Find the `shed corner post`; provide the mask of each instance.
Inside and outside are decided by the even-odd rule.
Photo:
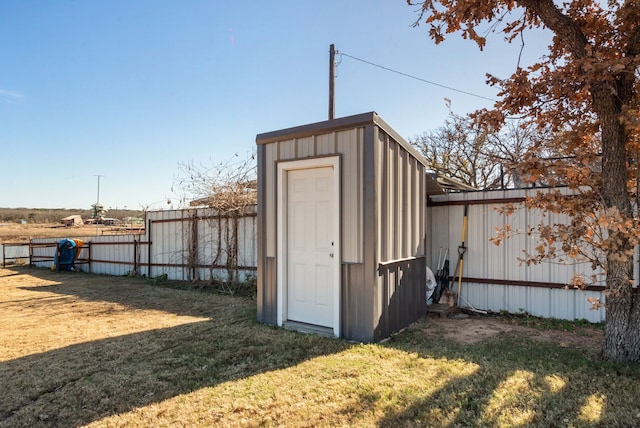
[[[360,335],[365,337],[367,341],[376,340],[377,325],[379,316],[379,301],[380,283],[377,273],[377,266],[379,261],[377,236],[378,214],[376,201],[379,191],[376,187],[376,172],[379,167],[379,160],[375,153],[378,143],[378,126],[374,123],[370,123],[364,127],[363,161],[363,252],[364,274],[364,287],[361,298],[362,303],[362,313],[365,318],[356,323],[361,326]]]
[[[257,144],[256,152],[257,158],[257,212],[256,216],[257,224],[257,269],[256,273],[257,301],[257,320],[262,323],[266,323],[265,312],[265,292],[264,287],[266,286],[265,269],[265,229],[265,220],[264,205],[266,185],[265,180],[265,147],[261,144]]]

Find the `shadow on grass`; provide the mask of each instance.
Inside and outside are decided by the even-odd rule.
[[[640,405],[635,398],[640,394],[640,366],[612,364],[598,359],[597,353],[562,347],[553,343],[538,342],[509,333],[504,333],[497,337],[474,345],[462,345],[443,340],[428,344],[422,342],[419,331],[410,330],[395,338],[388,346],[408,352],[417,352],[422,358],[458,360],[478,364],[478,370],[469,376],[451,378],[444,387],[427,397],[416,400],[401,410],[387,412],[378,425],[385,427],[406,426],[636,426],[640,421]]]
[[[130,308],[149,309],[208,318],[200,321],[66,346],[46,352],[28,355],[0,363],[0,426],[80,426],[96,420],[224,382],[244,378],[265,372],[290,367],[317,356],[340,352],[353,345],[347,342],[300,334],[259,324],[255,320],[255,303],[250,300],[154,287],[120,284],[103,287],[97,283],[111,280],[107,277],[79,274],[95,283],[89,287],[65,282],[75,282],[79,277],[72,273],[58,274],[36,269],[25,269],[21,273],[57,281],[58,285],[37,285],[33,287],[18,287],[32,291],[58,293],[73,299],[100,301],[100,288],[104,291],[104,300]],[[28,301],[31,311],[53,304],[36,298]],[[53,302],[69,310],[68,302]]]
[[[206,320],[73,345],[0,363],[0,426],[78,426],[204,388],[266,372],[292,367],[316,357],[346,351],[354,345],[344,341],[294,333],[258,324],[255,320],[255,303],[249,300],[152,287],[136,280],[70,273],[62,274],[35,269],[19,270],[46,282],[57,281],[58,285],[36,285],[25,289],[50,292],[72,299],[114,303],[130,309],[152,309],[174,314],[198,316]],[[343,403],[342,417],[351,418],[358,426],[358,412],[381,414],[376,423],[381,426],[632,426],[639,422],[640,371],[637,367],[608,364],[597,359],[594,354],[506,334],[475,345],[460,345],[441,339],[428,341],[420,329],[410,328],[383,346],[418,357],[423,361],[463,361],[477,365],[478,369],[467,375],[450,374],[439,388],[431,388],[428,393],[402,390],[396,393],[395,405],[387,407],[379,404],[389,399],[374,388],[359,390],[356,402]],[[33,308],[50,306],[51,302],[32,299]]]
[[[158,283],[152,279],[147,279],[140,277],[96,275],[82,272],[56,272],[48,269],[28,267],[14,269],[21,274],[27,275],[41,279],[44,285],[36,285],[19,287],[26,291],[53,293],[88,302],[109,302],[119,305],[125,309],[156,310],[179,315],[202,317],[216,317],[216,308],[211,306],[211,301],[206,299],[194,299],[191,292],[199,291],[169,288],[165,282]],[[219,300],[223,300],[223,305],[232,304],[224,300],[227,296],[219,295]],[[52,303],[42,301],[43,307],[50,308]],[[36,309],[36,299],[32,299],[32,308]],[[69,300],[60,299],[58,303],[65,304]],[[203,295],[212,295],[208,292],[201,291]]]

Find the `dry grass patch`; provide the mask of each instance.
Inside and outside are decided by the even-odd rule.
[[[456,320],[423,319],[385,344],[359,344],[290,332],[256,323],[255,301],[194,290],[158,287],[142,279],[56,272],[28,268],[0,269],[0,322],[2,326],[0,374],[0,427],[43,426],[145,427],[150,426],[593,426],[634,426],[640,424],[640,406],[635,398],[640,394],[640,370],[636,367],[607,364],[598,359],[598,348],[576,347],[562,335],[562,343],[523,327],[498,329],[500,319],[491,319],[491,333],[473,342],[459,342],[450,334],[457,326],[476,330],[488,319],[476,318],[455,325]]]
[[[28,243],[30,238],[58,238],[103,235],[108,235],[121,234],[125,232],[122,227],[107,226],[99,225],[90,225],[66,227],[49,223],[34,224],[30,223],[24,224],[7,223],[0,225],[0,243]],[[135,234],[144,233],[144,227],[126,230],[126,232]]]

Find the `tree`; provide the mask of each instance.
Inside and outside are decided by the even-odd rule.
[[[470,118],[452,113],[444,126],[417,136],[409,142],[420,151],[427,161],[427,168],[439,175],[449,177],[477,189],[495,189],[509,187],[523,188],[524,184],[517,165],[527,150],[537,139],[542,138],[531,126],[510,121],[504,130],[494,132],[477,125]]]
[[[518,66],[507,80],[488,75],[488,83],[500,88],[499,99],[492,109],[485,109],[472,114],[476,122],[495,128],[504,124],[506,116],[516,115],[524,117],[539,128],[557,135],[552,143],[559,156],[543,160],[541,155],[550,148],[542,143],[532,148],[521,164],[527,180],[545,179],[552,185],[560,176],[580,197],[564,197],[558,192],[537,196],[527,201],[528,206],[572,216],[571,223],[539,229],[542,240],[533,261],[556,256],[561,249],[571,257],[585,256],[606,273],[607,315],[603,353],[605,358],[616,361],[640,361],[640,297],[633,289],[633,249],[640,241],[640,224],[637,213],[640,140],[640,3],[636,0],[617,1],[575,0],[562,3],[549,0],[438,0],[421,2],[419,23],[424,20],[429,27],[429,35],[437,43],[442,42],[447,34],[456,33],[475,42],[481,50],[487,41],[480,26],[488,24],[492,32],[502,32],[508,42],[523,40],[530,29],[545,29],[553,34],[548,54],[529,67]]]
[[[212,246],[212,259],[210,265],[211,278],[215,269],[222,265],[227,269],[227,282],[218,284],[223,287],[236,286],[239,278],[238,259],[238,228],[240,220],[246,213],[248,207],[257,204],[257,189],[255,152],[243,159],[236,154],[231,160],[210,165],[192,163],[180,164],[180,175],[176,177],[172,191],[182,193],[182,202],[190,206],[206,206],[215,210],[216,215],[207,217],[213,235],[200,237]],[[196,211],[192,209],[191,236],[187,265],[193,268],[197,263],[197,235],[198,237]],[[224,291],[233,292],[232,288],[225,288]]]

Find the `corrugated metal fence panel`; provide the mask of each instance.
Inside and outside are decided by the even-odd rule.
[[[212,268],[206,267],[218,262],[221,256],[219,249],[218,242],[220,238],[219,234],[222,230],[218,226],[220,219],[208,215],[208,212],[202,212],[198,214],[203,218],[197,224],[197,246],[198,250],[197,259],[197,264],[202,267],[197,268],[197,277],[200,279],[207,279],[212,277]]]
[[[112,236],[102,236],[91,238],[91,272],[96,274],[117,275],[115,276],[130,274],[134,268],[134,248],[139,236],[131,235],[116,235]]]
[[[210,260],[208,264],[211,265],[226,265],[229,259],[229,253],[231,245],[227,241],[232,238],[228,232],[233,226],[231,220],[227,219],[221,219],[216,223],[214,224],[215,230],[214,232],[216,236],[215,243],[216,248],[213,251],[215,258]],[[217,268],[211,269],[211,277],[215,279],[222,280],[226,278],[227,274],[226,270]]]
[[[108,275],[124,275],[132,272],[135,267],[138,274],[156,277],[165,274],[171,280],[189,280],[193,279],[208,280],[212,278],[226,280],[228,277],[226,268],[209,268],[214,264],[224,266],[227,262],[227,240],[233,238],[233,233],[227,234],[226,224],[228,220],[215,218],[216,213],[212,209],[184,210],[147,212],[147,217],[151,224],[151,243],[149,247],[148,232],[144,235],[110,235],[73,238],[82,240],[90,246],[90,251],[86,246],[80,251],[79,259],[88,259],[90,253],[92,261],[90,265],[80,263],[76,266],[79,270]],[[257,220],[255,207],[249,207],[247,211],[248,215],[238,219],[237,240],[232,246],[237,246],[237,266],[247,268],[239,271],[239,279],[244,280],[247,276],[254,275],[257,264]],[[56,244],[63,238],[32,238],[34,265],[41,267],[49,267],[55,254]],[[197,235],[194,246],[191,242],[194,238],[193,220],[197,216]],[[191,250],[197,255],[192,267],[189,257]],[[151,256],[151,273],[148,272],[149,252]],[[219,247],[220,251],[218,259],[215,258]]]
[[[37,244],[32,248],[32,265],[39,267],[50,267],[54,258],[56,250],[56,246],[59,241],[65,238],[55,237],[50,237],[48,238],[34,238],[29,241],[33,244]],[[88,246],[83,246],[77,258],[84,259],[89,259],[89,250]],[[94,237],[75,237],[69,236],[68,239],[77,239],[81,240],[85,243],[89,243]],[[76,266],[78,270],[88,272],[90,267],[86,264],[79,264]]]
[[[461,304],[492,311],[526,312],[533,315],[569,319],[586,319],[593,322],[601,322],[605,316],[604,309],[590,310],[590,304],[586,301],[586,297],[597,297],[604,301],[604,294],[600,291],[586,291],[502,284],[503,281],[519,281],[545,283],[568,284],[574,272],[589,275],[594,273],[587,263],[546,263],[528,266],[517,259],[525,257],[524,251],[534,254],[537,240],[524,234],[528,227],[537,225],[540,221],[551,224],[563,221],[563,216],[552,214],[544,217],[538,211],[528,210],[523,207],[508,217],[497,210],[505,204],[494,200],[511,200],[535,193],[539,188],[507,191],[459,193],[432,197],[433,202],[454,203],[456,205],[440,205],[429,207],[431,252],[429,259],[431,268],[436,270],[441,247],[443,253],[449,248],[450,274],[454,274],[458,260],[458,248],[461,243],[464,206],[464,201],[469,202],[467,230],[465,242],[467,249],[464,256],[463,277],[481,279],[488,281],[495,280],[499,284],[462,283]],[[498,246],[489,241],[495,234],[495,228],[506,224],[522,233],[505,240]],[[478,204],[478,200],[492,200],[494,203]]]
[[[3,254],[6,259],[7,259],[7,263],[12,263],[19,259],[29,259],[29,246],[21,244],[9,244],[0,244],[0,254]]]
[[[462,288],[461,297],[461,306],[470,306],[474,308],[497,312],[506,311],[512,313],[527,313],[534,316],[571,320],[580,319],[585,319],[591,323],[605,322],[605,309],[591,310],[587,298],[599,298],[603,303],[606,299],[604,293],[599,291],[585,291],[570,289],[557,289],[474,283],[465,283]]]
[[[238,240],[239,244],[238,253],[238,266],[249,266],[253,267],[257,266],[257,248],[256,244],[257,238],[257,224],[255,216],[248,216],[240,219],[238,229]],[[253,212],[255,213],[256,209],[254,207]]]
[[[32,264],[37,267],[50,267],[55,254],[56,249],[55,244],[60,241],[60,238],[34,238],[30,240],[30,242],[37,245],[32,248],[32,255],[33,257]],[[49,247],[50,246],[45,247],[47,244],[53,246]],[[44,259],[49,259],[48,261],[44,261]]]
[[[225,249],[225,236],[226,238],[225,227],[226,223],[223,218],[216,217],[212,211],[207,211],[202,214],[203,219],[199,224],[199,228],[203,233],[198,236],[199,241],[198,245],[199,251],[198,256],[198,265],[207,267],[199,269],[199,277],[208,279],[220,278],[222,274],[213,266],[218,265],[223,265],[227,260]]]
[[[158,211],[147,214],[150,221],[151,229],[149,233],[151,249],[151,277],[156,277],[167,274],[167,278],[181,280],[186,279],[183,272],[183,268],[178,266],[184,264],[187,259],[182,239],[182,222],[174,220],[184,217],[182,211]]]
[[[215,210],[207,208],[192,210],[160,212],[151,217],[152,230],[151,235],[152,271],[154,276],[166,274],[169,279],[188,280],[207,280],[211,279],[228,280],[228,271],[225,267],[229,260],[229,252],[237,252],[236,266],[249,269],[240,269],[239,279],[243,280],[249,275],[254,275],[257,264],[257,228],[256,207],[248,207],[247,215],[234,220],[221,217]]]

